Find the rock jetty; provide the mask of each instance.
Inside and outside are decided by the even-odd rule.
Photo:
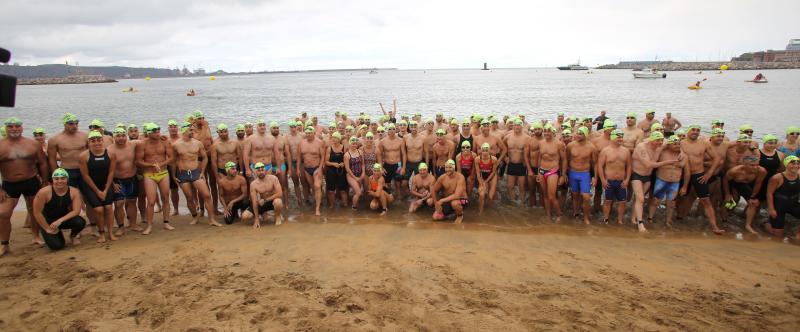
[[[728,65],[728,70],[753,70],[776,69],[796,69],[800,68],[800,62],[762,62],[742,61],[720,62],[682,62],[665,61],[656,63],[638,64],[630,62],[615,64],[609,64],[596,67],[599,69],[637,69],[650,68],[662,71],[691,71],[718,70],[721,65]]]
[[[72,76],[60,77],[41,78],[29,79],[20,79],[17,84],[20,85],[35,85],[58,84],[80,84],[103,83],[113,83],[118,81],[116,80],[108,78],[103,75],[70,75]]]

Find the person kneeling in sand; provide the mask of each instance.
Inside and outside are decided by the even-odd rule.
[[[423,162],[419,164],[417,169],[418,175],[411,178],[411,195],[415,197],[416,199],[412,201],[409,207],[409,212],[412,213],[417,211],[420,207],[429,206],[433,206],[434,204],[431,194],[431,187],[435,180],[433,176],[430,175],[428,167],[426,163]]]
[[[367,196],[371,198],[370,205],[370,209],[377,210],[380,206],[382,209],[381,216],[385,215],[388,211],[388,205],[394,201],[394,198],[389,188],[386,188],[386,186],[383,174],[383,166],[379,163],[375,163],[373,166],[373,173],[368,179]]]
[[[244,211],[250,207],[250,202],[248,198],[247,183],[244,177],[239,175],[236,163],[232,161],[227,161],[224,166],[225,176],[217,178],[217,184],[219,187],[219,200],[222,204],[223,208],[224,222],[231,225],[238,217],[240,211]]]
[[[60,230],[64,229],[72,229],[69,238],[72,245],[76,245],[80,243],[76,236],[86,227],[86,221],[80,215],[82,200],[79,189],[68,186],[68,172],[62,168],[58,168],[52,174],[52,185],[46,186],[38,191],[33,201],[33,214],[36,221],[41,228],[41,236],[47,246],[52,250],[61,250],[68,244]]]
[[[445,172],[442,176],[438,177],[431,190],[432,196],[434,202],[435,211],[433,215],[433,220],[443,220],[448,216],[455,213],[455,223],[461,223],[463,219],[463,208],[469,203],[465,191],[466,182],[464,177],[461,173],[455,172],[456,166],[454,161],[451,159],[445,163]],[[440,190],[443,192],[442,198],[437,198],[437,195]]]
[[[282,213],[283,205],[282,198],[283,196],[281,184],[277,176],[268,173],[264,163],[258,162],[253,167],[256,177],[254,181],[250,184],[250,199],[251,205],[242,215],[242,221],[247,221],[254,217],[253,228],[260,228],[262,215],[271,210],[274,210],[275,222],[276,226],[281,224],[283,219]]]

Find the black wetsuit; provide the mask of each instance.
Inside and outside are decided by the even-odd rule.
[[[762,202],[766,203],[766,189],[767,187],[766,182],[771,179],[773,175],[777,174],[781,164],[781,160],[777,151],[774,151],[772,157],[765,154],[759,149],[760,160],[759,158],[759,166],[763,167],[767,171],[766,175],[764,179],[764,183],[761,188],[758,194],[758,199]]]
[[[88,154],[87,169],[89,174],[89,178],[92,180],[99,191],[104,191],[110,170],[111,162],[106,149],[101,156],[94,155],[90,150]],[[113,203],[114,194],[110,189],[104,200],[101,200],[93,190],[88,185],[85,180],[79,184],[80,189],[86,200],[86,204],[93,208],[101,206],[109,205]]]
[[[52,196],[50,200],[45,204],[42,212],[47,223],[50,224],[69,213],[72,207],[72,200],[69,189],[63,196],[58,196],[51,185]],[[64,248],[66,244],[64,237],[61,231],[55,234],[50,234],[41,228],[40,232],[45,243],[51,250],[59,250]],[[79,234],[86,225],[86,221],[81,216],[77,216],[65,221],[59,225],[59,230],[71,229],[70,237],[73,238]]]
[[[333,167],[325,167],[325,173],[326,191],[348,191],[348,185],[346,175],[346,171],[344,167],[339,168]],[[333,147],[330,147],[329,162],[336,163],[344,163],[344,150],[337,152],[333,150]]]
[[[785,225],[785,214],[790,214],[796,218],[800,218],[800,202],[798,202],[798,198],[800,198],[800,177],[793,180],[787,179],[785,175],[781,174],[783,178],[783,184],[774,191],[774,207],[777,213],[776,218],[770,218],[769,220],[772,227],[776,229],[783,229]]]

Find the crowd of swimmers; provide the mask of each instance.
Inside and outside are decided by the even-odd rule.
[[[240,221],[257,228],[271,215],[277,226],[283,221],[292,195],[297,209],[322,214],[322,201],[326,200],[328,208],[373,209],[382,216],[395,206],[413,213],[425,210],[436,220],[463,221],[466,206],[476,201],[478,215],[500,198],[499,186],[504,197],[521,208],[542,208],[553,222],[561,221],[563,213],[571,213],[581,223],[623,221],[630,204],[630,223],[644,233],[662,203],[666,206],[664,220],[667,227],[687,216],[697,200],[712,232],[723,234],[722,224],[741,202],[744,207],[745,227],[750,233],[761,208],[769,215],[763,231],[783,239],[787,214],[800,218],[800,195],[798,135],[800,128],[790,126],[782,139],[768,133],[755,140],[753,127],[745,124],[729,135],[722,120],[713,120],[708,128],[695,124],[685,126],[668,112],[660,122],[652,109],[641,119],[631,111],[619,125],[603,112],[597,117],[574,117],[559,113],[552,119],[529,120],[523,115],[473,115],[464,119],[448,118],[438,112],[433,119],[423,119],[421,113],[399,115],[395,106],[374,118],[363,113],[354,119],[339,110],[327,126],[305,112],[288,121],[288,132],[276,121],[237,124],[233,129],[222,123],[215,125],[216,139],[202,111],[187,114],[183,121],[168,120],[166,134],[157,123],[120,124],[108,129],[101,120],[92,120],[86,132],[80,129],[78,116],[68,113],[63,116],[63,130],[48,138],[40,127],[33,131],[33,138],[24,137],[22,121],[14,116],[4,121],[4,136],[0,141],[0,235],[2,255],[9,251],[11,217],[20,197],[24,196],[27,209],[26,225],[32,232],[33,242],[57,250],[78,242],[87,219],[98,242],[113,241],[128,232],[152,233],[156,213],[160,212],[164,230],[174,230],[169,218],[178,214],[181,189],[194,225],[203,217],[213,227]],[[61,230],[71,230],[66,239]]]

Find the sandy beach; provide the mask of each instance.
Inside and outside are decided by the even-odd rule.
[[[399,210],[384,220],[365,213],[348,223],[298,216],[278,227],[270,224],[257,231],[241,223],[217,229],[206,225],[188,225],[188,218],[174,219],[175,231],[156,230],[151,236],[129,233],[115,243],[97,245],[91,236],[85,236],[81,245],[55,253],[28,244],[29,234],[21,226],[23,213],[14,214],[13,253],[0,259],[0,329],[4,331],[90,331],[357,330],[630,330],[643,331],[776,330],[795,331],[800,324],[800,254],[797,246],[769,240],[737,241],[730,237],[701,236],[696,232],[652,233],[644,237],[617,226],[583,228],[571,225],[541,226],[514,230],[492,227],[399,221]]]

